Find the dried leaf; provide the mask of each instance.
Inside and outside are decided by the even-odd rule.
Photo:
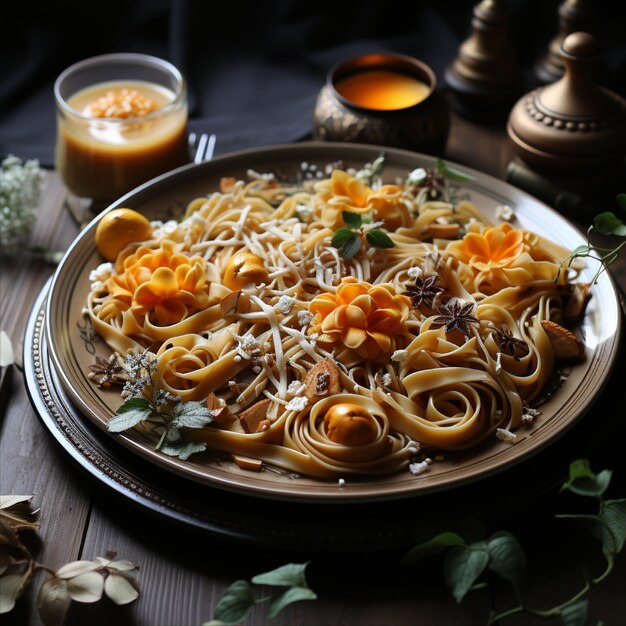
[[[16,574],[10,574],[0,578],[0,614],[8,613],[13,609],[17,599],[21,594],[29,579],[31,574],[30,568],[26,573]]]
[[[68,582],[55,577],[48,580],[41,586],[38,598],[38,606],[40,617],[46,626],[61,626],[63,623],[71,602],[71,598],[68,589]]]
[[[92,571],[92,572],[85,573],[68,580],[67,588],[70,596],[73,600],[83,603],[91,603],[96,602],[101,599],[104,588],[104,579],[101,573]]]
[[[104,590],[106,594],[115,604],[120,605],[128,604],[136,600],[139,595],[138,591],[131,581],[123,575],[117,574],[110,574],[106,579],[104,585]]]
[[[6,495],[0,497],[0,520],[14,532],[25,530],[38,531],[40,524],[36,521],[39,513],[39,509],[33,510],[30,503],[34,496],[30,495]]]
[[[7,333],[3,329],[0,333],[0,367],[7,367],[15,362],[15,357],[13,348],[11,340]]]
[[[139,567],[130,561],[126,559],[122,559],[117,561],[112,561],[108,563],[108,567],[120,571],[128,571],[135,570]]]
[[[71,562],[60,568],[56,573],[57,578],[68,579],[73,578],[94,570],[102,565],[98,562],[83,560],[78,560],[80,561]]]

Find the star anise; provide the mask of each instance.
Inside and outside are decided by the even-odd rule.
[[[429,307],[433,307],[434,300],[438,294],[445,290],[436,285],[438,278],[437,274],[425,277],[417,277],[414,285],[408,285],[403,295],[408,296],[411,300],[413,308],[418,308],[423,304]]]
[[[510,329],[506,325],[502,324],[499,328],[494,328],[494,338],[501,352],[512,357],[516,360],[518,360],[522,357],[527,355],[529,351],[528,345],[522,340],[515,337]]]
[[[448,334],[455,330],[459,330],[468,338],[471,334],[470,325],[479,323],[478,319],[472,315],[474,304],[473,302],[465,303],[459,299],[454,299],[443,305],[439,306],[437,310],[439,314],[433,321],[434,324],[445,326],[445,332]]]
[[[91,371],[88,375],[89,379],[95,381],[99,387],[108,387],[112,384],[117,384],[124,385],[129,379],[127,373],[119,362],[117,354],[112,354],[108,359],[98,356],[95,357],[96,362],[88,366]]]

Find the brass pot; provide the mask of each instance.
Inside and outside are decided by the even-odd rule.
[[[387,53],[359,56],[340,63],[330,70],[326,83],[319,93],[313,116],[313,137],[318,140],[339,141],[381,145],[434,154],[443,154],[450,129],[450,112],[448,103],[437,89],[437,79],[432,69],[423,62],[405,55]],[[371,69],[396,71],[413,76],[430,86],[430,94],[423,100],[406,108],[391,110],[379,110],[358,105],[344,98],[336,88],[338,81],[355,73]]]

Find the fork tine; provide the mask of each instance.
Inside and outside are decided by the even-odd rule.
[[[196,164],[203,162],[206,159],[204,158],[207,144],[209,140],[208,134],[204,133],[200,135],[200,136],[194,160]]]
[[[216,134],[211,134],[208,141],[206,148],[205,156],[205,160],[208,161],[212,159],[215,147],[216,141]]]

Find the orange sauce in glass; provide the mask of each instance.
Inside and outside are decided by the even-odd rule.
[[[422,101],[430,94],[431,90],[426,83],[411,75],[391,70],[364,70],[340,79],[335,85],[336,90],[345,98],[356,105],[377,110],[395,110],[410,107]]]
[[[68,104],[84,118],[70,115],[60,115],[56,151],[56,165],[68,188],[77,196],[109,201],[119,197],[150,178],[189,162],[187,135],[187,114],[186,105],[172,110],[163,109],[176,98],[173,92],[159,85],[140,81],[115,81],[107,83],[100,83],[79,92],[68,100]],[[118,114],[108,117],[93,109],[99,102],[125,89],[137,93],[151,101],[151,108],[141,115],[125,118]]]

